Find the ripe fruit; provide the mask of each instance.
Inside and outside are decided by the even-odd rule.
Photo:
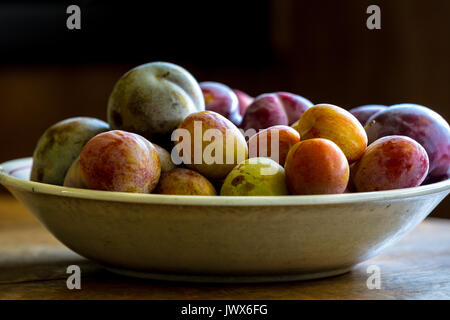
[[[155,193],[161,194],[182,195],[187,195],[212,196],[216,195],[216,191],[213,185],[202,175],[192,170],[181,168],[176,168],[162,174],[158,185],[156,189]]]
[[[232,89],[225,85],[217,82],[201,82],[200,86],[204,96],[205,102],[205,106],[206,110],[217,112],[232,122],[237,126],[241,124],[242,118],[241,114],[239,112],[239,103],[238,99],[236,95],[232,90]]]
[[[238,99],[239,111],[242,117],[245,113],[248,107],[254,100],[255,99],[244,92],[237,89],[233,89],[233,91],[236,95]]]
[[[254,129],[256,131],[277,125],[290,125],[299,119],[302,115],[312,104],[309,100],[300,96],[291,93],[283,92],[274,93],[264,94],[256,97],[252,104],[248,107],[244,116],[241,126],[244,130]]]
[[[87,188],[81,176],[79,164],[79,157],[77,157],[68,170],[66,175],[64,179],[63,186],[67,187],[78,188]]]
[[[352,178],[353,184],[357,191],[361,192],[385,190],[414,187],[419,186],[424,180],[428,172],[429,162],[427,154],[424,148],[418,143],[409,137],[401,136],[387,136],[381,138],[369,145],[361,159],[352,168]]]
[[[425,149],[428,155],[430,164],[429,172],[427,180],[436,181],[449,178],[450,172],[450,128],[448,123],[439,114],[428,108],[423,106],[412,104],[402,104],[393,106],[373,116],[368,120],[367,134],[370,144],[382,137],[392,135],[399,135],[408,136],[422,145]]]
[[[375,114],[384,110],[388,107],[387,106],[381,105],[365,105],[363,106],[357,107],[350,110],[348,111],[351,113],[358,119],[363,126],[367,126],[367,120],[372,116]]]
[[[114,130],[97,135],[88,142],[83,149],[78,159],[74,163],[69,171],[64,186],[76,187],[85,186],[86,188],[99,190],[144,193],[150,193],[156,186],[160,177],[161,169],[158,153],[151,143],[147,141],[142,137],[136,134],[118,130]]]
[[[340,148],[333,142],[329,140],[320,138],[315,138],[302,141],[293,146],[289,152],[285,164],[286,180],[288,188],[291,194],[302,195],[325,194],[332,194],[343,193],[347,186],[349,179],[349,166],[346,157]]]
[[[212,179],[222,179],[240,162],[244,160],[248,157],[248,151],[244,136],[234,124],[220,114],[210,111],[204,111],[191,114],[185,118],[177,130],[173,133],[172,137],[175,142],[175,146],[186,166],[191,169],[196,170],[206,177]]]
[[[367,145],[367,136],[365,130],[357,119],[350,113],[344,109],[330,104],[320,104],[307,109],[301,118],[292,127],[299,132],[302,140],[317,138],[329,139],[338,145],[343,151],[349,162],[357,161],[362,155]]]
[[[176,166],[173,162],[171,158],[171,154],[165,149],[158,145],[153,143],[152,145],[156,150],[158,154],[160,160],[161,168],[161,172],[167,172],[171,170],[176,168]],[[145,140],[148,142],[150,141]]]
[[[248,142],[249,154],[249,158],[262,157],[268,157],[275,161],[284,167],[284,165],[287,155],[291,147],[300,141],[300,135],[296,130],[288,126],[278,125],[262,130],[251,137]]]

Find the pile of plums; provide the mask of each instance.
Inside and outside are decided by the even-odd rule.
[[[372,105],[362,106],[349,111],[331,104],[314,104],[306,98],[287,92],[265,93],[254,98],[241,91],[216,82],[197,82],[191,74],[180,66],[163,62],[154,62],[139,66],[127,72],[117,81],[108,100],[107,122],[85,117],[71,118],[57,123],[48,129],[39,140],[33,155],[33,163],[30,180],[71,187],[124,192],[191,195],[256,196],[330,194],[387,190],[412,187],[448,179],[450,171],[450,129],[448,123],[437,113],[426,107],[413,104],[401,104],[390,106]]]

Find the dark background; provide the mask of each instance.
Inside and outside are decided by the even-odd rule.
[[[303,95],[315,103],[331,103],[348,109],[363,104],[373,103],[390,105],[395,103],[412,102],[433,108],[450,120],[450,0],[415,1],[411,0],[354,0],[338,1],[332,0],[302,1],[298,0],[212,1],[151,1],[141,2],[82,1],[60,2],[13,1],[0,3],[0,162],[19,157],[30,156],[39,137],[47,127],[64,118],[83,115],[105,119],[107,98],[116,80],[130,68],[143,63],[159,60],[180,64],[187,69],[200,81],[212,80],[222,82],[255,96],[261,93],[282,90]],[[366,26],[366,8],[374,3],[381,7],[382,30],[368,30]],[[66,25],[66,7],[72,3],[81,6],[81,30],[67,30]],[[450,199],[446,199],[435,212],[435,215],[450,217]]]

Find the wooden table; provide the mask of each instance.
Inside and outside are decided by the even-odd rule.
[[[381,255],[356,266],[351,272],[344,275],[326,279],[300,282],[268,284],[232,284],[226,285],[171,283],[128,278],[114,275],[67,249],[39,224],[37,220],[18,202],[10,196],[2,195],[0,199],[0,299],[450,299],[450,221],[433,218],[428,219],[408,236]],[[81,282],[82,290],[68,290],[66,284],[66,267],[73,264],[79,265],[82,271]],[[366,284],[369,275],[366,268],[371,265],[377,265],[381,272],[381,288],[369,290]]]

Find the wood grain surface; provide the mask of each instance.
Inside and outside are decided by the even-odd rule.
[[[348,274],[325,279],[299,282],[264,284],[226,284],[228,285],[176,283],[128,278],[109,273],[97,265],[83,258],[66,248],[41,226],[37,220],[18,202],[10,196],[2,195],[0,199],[0,299],[450,299],[450,221],[430,217],[408,236],[381,255],[358,265]],[[82,271],[81,282],[81,290],[68,290],[66,284],[66,267],[73,264],[79,265]],[[381,289],[368,289],[366,283],[369,276],[366,269],[372,265],[379,266],[381,274]]]

